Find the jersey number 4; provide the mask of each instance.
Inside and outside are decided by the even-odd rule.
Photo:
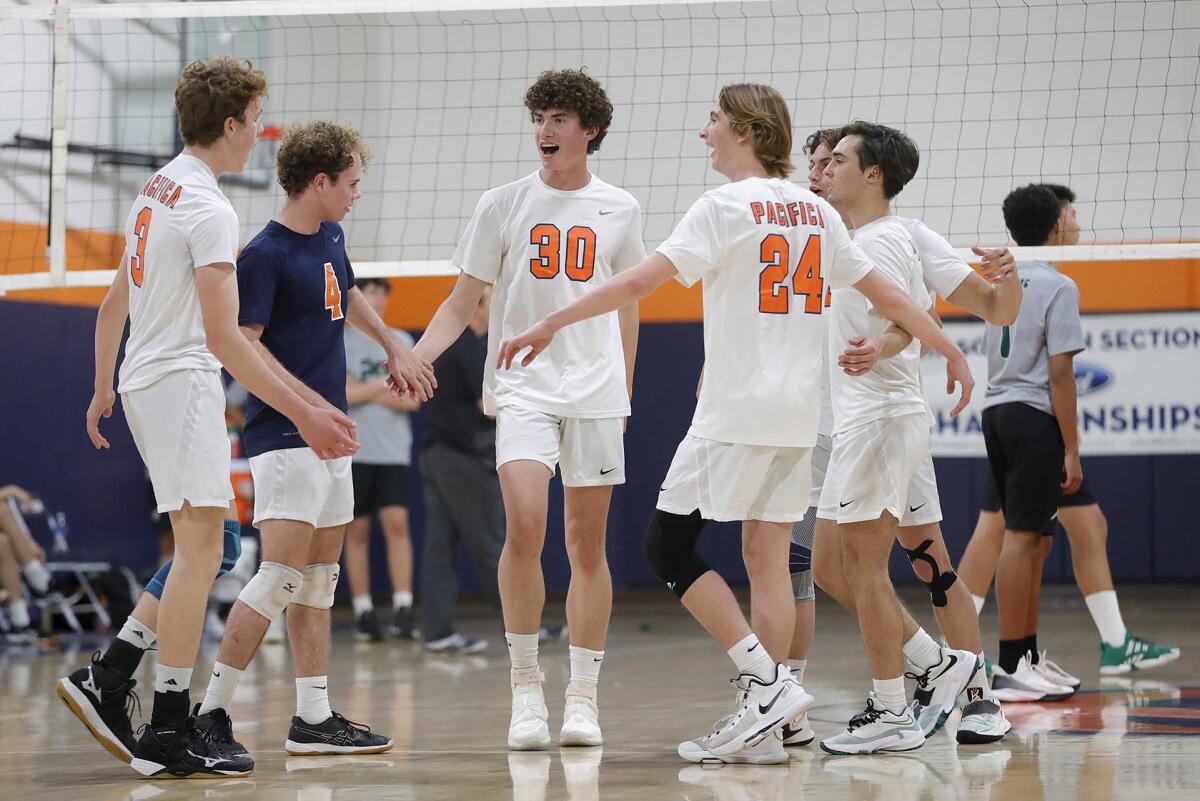
[[[786,314],[790,312],[790,295],[804,296],[804,312],[810,314],[822,314],[823,304],[828,306],[828,298],[823,298],[823,280],[821,274],[821,238],[815,234],[809,236],[794,271],[789,287],[785,285],[790,271],[790,246],[787,238],[780,234],[770,234],[762,240],[760,247],[760,259],[764,267],[760,273],[759,296],[759,313]]]
[[[566,252],[561,262],[565,262],[565,273],[571,281],[585,282],[590,280],[594,272],[596,247],[596,234],[592,229],[584,226],[574,226],[568,230],[566,238]],[[530,245],[538,245],[538,256],[530,260],[530,271],[537,279],[553,279],[560,273],[560,257],[561,231],[555,224],[543,223],[532,227],[530,234]]]
[[[343,319],[342,302],[342,293],[332,263],[326,262],[324,266],[325,274],[325,309],[329,310],[333,321]]]
[[[152,211],[150,207],[145,207],[140,211],[135,220],[133,232],[137,242],[134,254],[130,258],[130,274],[135,287],[143,286],[145,266],[145,253],[147,242],[149,225],[151,221]]]

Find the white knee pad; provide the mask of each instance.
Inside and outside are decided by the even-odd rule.
[[[308,566],[304,572],[303,585],[299,593],[292,599],[294,603],[318,609],[328,609],[333,605],[335,592],[340,573],[339,563],[321,563]]]
[[[303,588],[304,575],[298,571],[280,563],[263,561],[255,574],[238,596],[239,600],[272,622],[279,616],[287,605],[297,600]]]

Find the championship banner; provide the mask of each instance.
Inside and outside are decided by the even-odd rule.
[[[1081,433],[1082,455],[1112,455],[1200,453],[1200,312],[1084,315],[1081,319],[1087,348],[1075,356],[1074,364],[1078,395],[1077,423]],[[987,386],[987,360],[983,350],[983,322],[946,322],[945,331],[967,355],[976,384],[972,402],[957,419],[949,416],[955,400],[945,394],[945,359],[933,352],[922,360],[922,384],[934,418],[931,441],[934,456],[985,456],[980,417]]]

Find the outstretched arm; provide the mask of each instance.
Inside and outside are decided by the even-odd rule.
[[[488,284],[482,280],[461,271],[450,295],[442,302],[413,350],[416,355],[431,363],[436,361],[448,347],[456,341],[466,328]]]
[[[996,326],[1010,325],[1016,320],[1023,292],[1015,267],[1015,260],[1006,247],[987,250],[974,246],[973,252],[982,257],[981,273],[971,272],[955,291],[945,299],[952,304]]]
[[[347,307],[347,321],[374,340],[384,348],[388,358],[389,384],[397,393],[402,395],[410,391],[421,400],[428,400],[432,395],[437,383],[431,362],[420,358],[387,326],[357,287],[351,287]]]

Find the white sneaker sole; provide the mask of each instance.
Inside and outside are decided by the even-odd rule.
[[[1153,659],[1141,660],[1132,665],[1128,663],[1121,663],[1121,665],[1101,667],[1099,672],[1104,675],[1120,675],[1131,672],[1135,670],[1141,670],[1152,669],[1169,663],[1178,659],[1180,655],[1180,651],[1175,651]]]
[[[182,776],[165,773],[166,765],[138,758],[133,758],[130,763],[130,767],[141,777],[157,780],[171,779],[206,780],[234,778],[249,776],[252,771],[228,771],[198,772]]]
[[[719,758],[735,754],[745,749],[750,740],[761,741],[762,737],[767,736],[811,707],[815,700],[813,696],[801,689],[788,704],[781,704],[773,710],[770,717],[760,721],[753,731],[742,734],[730,741],[712,749],[710,753]]]
[[[887,752],[904,752],[916,750],[923,746],[926,739],[921,731],[912,732],[906,731],[899,739],[883,738],[861,743],[838,743],[828,746],[829,740],[822,741],[821,748],[828,753],[839,755],[869,754]]]
[[[84,694],[65,677],[59,680],[56,686],[56,693],[73,713],[84,725],[100,745],[117,759],[126,764],[131,764],[133,756],[104,722]]]
[[[678,755],[686,761],[699,764],[711,763],[761,765],[776,764],[782,764],[788,762],[790,758],[785,750],[781,748],[776,751],[745,754],[746,748],[741,752],[720,756],[694,745],[690,740],[680,744],[677,750]]]
[[[1037,690],[1024,690],[1010,687],[1008,688],[993,688],[993,694],[998,701],[1019,703],[1024,702],[1056,702],[1070,699],[1074,692],[1054,693]]]
[[[394,748],[394,742],[390,739],[386,744],[375,746],[342,746],[320,743],[299,743],[288,739],[285,743],[285,751],[292,756],[315,756],[324,755],[328,756],[347,755],[375,754],[388,752]]]
[[[544,728],[543,731],[521,737],[514,737],[510,731],[507,743],[510,750],[519,751],[544,750],[550,746],[551,740],[548,728]]]
[[[598,727],[593,728],[571,727],[564,726],[560,732],[559,745],[566,747],[591,747],[603,745],[602,733]]]

